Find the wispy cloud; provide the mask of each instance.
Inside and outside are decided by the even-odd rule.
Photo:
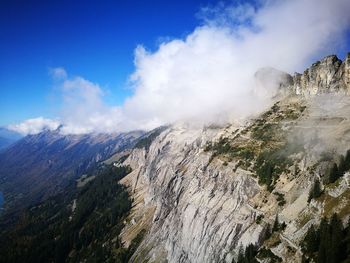
[[[63,107],[61,113],[61,118],[64,125],[62,129],[62,133],[72,133],[76,134],[78,133],[101,132],[112,132],[118,130],[118,126],[120,118],[119,107],[110,107],[106,106],[103,100],[105,95],[103,89],[97,84],[91,82],[81,77],[66,78],[60,85],[63,101]]]
[[[53,70],[53,77],[60,78],[64,104],[61,119],[66,133],[82,133],[94,131],[106,132],[136,129],[150,129],[162,124],[181,121],[202,123],[246,117],[263,109],[269,101],[263,96],[264,92],[255,92],[257,88],[254,75],[259,68],[269,66],[291,73],[302,70],[317,57],[321,57],[335,52],[350,24],[350,2],[346,0],[293,0],[289,1],[263,0],[255,6],[247,4],[241,5],[230,5],[220,4],[216,6],[202,9],[200,13],[202,24],[183,39],[174,39],[162,42],[156,51],[151,52],[141,45],[135,49],[135,70],[130,78],[134,94],[120,107],[109,107],[104,104],[104,92],[98,85],[80,77],[69,78],[63,68]],[[269,94],[274,95],[274,81],[271,81]]]
[[[57,80],[58,78],[58,80],[62,79],[66,79],[67,77],[67,73],[65,69],[61,67],[56,67],[58,68],[50,68],[49,71],[50,75],[55,79]]]
[[[44,130],[56,130],[60,124],[59,121],[55,120],[47,119],[42,117],[38,117],[38,118],[29,119],[19,124],[11,125],[8,126],[8,129],[12,130],[24,135],[31,134],[35,134],[40,132]]]
[[[300,70],[304,69],[314,58],[334,53],[337,47],[350,23],[350,2],[343,0],[330,1],[322,0],[295,0],[293,1],[268,1],[262,2],[259,8],[247,4],[236,6],[219,5],[213,9],[204,9],[202,13],[205,24],[197,28],[185,38],[162,43],[156,52],[148,52],[144,47],[140,46],[135,50],[135,72],[132,77],[134,84],[134,95],[126,101],[123,110],[128,119],[135,120],[138,125],[149,126],[182,120],[190,120],[215,121],[221,118],[240,118],[261,110],[266,104],[266,100],[255,94],[256,87],[253,75],[261,67],[269,66],[289,72]]]

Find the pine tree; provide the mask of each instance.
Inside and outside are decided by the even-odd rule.
[[[279,223],[278,214],[276,214],[275,219],[273,226],[272,232],[273,231],[274,232],[279,230]]]
[[[312,254],[318,250],[320,240],[317,232],[313,224],[308,230],[308,231],[304,239],[305,249],[307,254]]]
[[[318,253],[316,262],[319,263],[328,263],[327,258],[329,246],[330,235],[329,226],[327,220],[328,219],[323,218],[321,221],[320,226],[318,232],[318,234],[320,238],[320,243],[318,249]]]
[[[256,246],[252,244],[249,244],[247,248],[245,250],[245,262],[248,263],[256,263],[258,262],[255,257],[256,257],[258,251]]]
[[[350,151],[349,149],[346,153],[345,160],[344,159],[345,164],[345,168],[344,166],[345,171],[348,171],[350,168]]]
[[[264,229],[264,231],[262,233],[261,240],[262,242],[270,238],[272,234],[271,227],[272,226],[268,223]]]
[[[320,182],[318,179],[316,179],[314,185],[313,194],[314,198],[317,198],[321,196],[322,192]]]
[[[309,193],[308,202],[312,201],[311,200],[311,199],[320,197],[322,193],[320,182],[318,179],[316,179]]]
[[[329,173],[329,183],[333,183],[338,179],[339,173],[338,167],[336,163],[334,163]]]
[[[313,225],[309,229],[302,243],[302,250],[306,259],[310,259],[311,262],[320,263],[328,263],[349,262],[350,254],[348,249],[349,245],[349,224],[345,231],[341,221],[335,213],[329,221],[325,218],[322,219],[318,229],[316,230]]]
[[[339,169],[338,174],[338,178],[344,175],[344,174],[346,170],[346,168],[345,159],[343,155],[341,155],[340,158],[338,169]]]
[[[349,257],[350,255],[350,219],[349,217],[347,225],[344,232],[344,242],[346,253]]]
[[[330,221],[331,239],[331,246],[329,249],[329,257],[330,263],[334,263],[341,262],[344,257],[344,253],[342,253],[343,243],[343,228],[342,223],[338,218],[336,214],[333,214],[333,215]]]
[[[244,255],[244,250],[242,244],[239,249],[238,257],[237,259],[237,263],[243,263],[245,262]]]

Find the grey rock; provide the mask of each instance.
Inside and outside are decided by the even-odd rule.
[[[307,96],[317,95],[325,93],[340,93],[349,94],[350,90],[350,52],[346,58],[343,62],[334,55],[328,56],[321,60],[315,63],[309,68],[304,71],[303,74],[295,73],[293,80],[293,89],[295,93]]]

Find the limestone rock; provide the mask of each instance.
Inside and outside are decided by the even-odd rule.
[[[321,60],[315,63],[309,68],[304,71],[303,74],[295,73],[293,80],[294,83],[293,88],[295,93],[307,96],[317,95],[325,93],[334,93],[334,92],[346,94],[350,94],[350,52],[346,58],[343,62],[334,55],[328,56]]]

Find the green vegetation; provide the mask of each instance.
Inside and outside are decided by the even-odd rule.
[[[222,137],[215,143],[208,142],[203,151],[212,151],[211,161],[216,157],[222,157],[226,163],[234,160],[238,161],[238,165],[245,169],[252,170],[256,173],[259,179],[259,183],[266,185],[270,193],[274,188],[275,184],[281,173],[286,172],[292,163],[288,156],[301,150],[303,146],[298,144],[287,144],[287,131],[283,128],[283,121],[289,122],[298,118],[305,109],[305,106],[301,106],[297,104],[280,105],[279,103],[276,103],[258,119],[257,119],[249,126],[239,133],[235,132],[233,138],[229,137]],[[284,202],[280,196],[279,205],[284,206]]]
[[[126,154],[122,156],[118,159],[117,163],[118,162],[119,163],[123,163],[130,155],[131,154]]]
[[[114,262],[118,263],[122,263],[130,261],[129,260],[135,252],[138,247],[142,241],[146,233],[146,229],[142,229],[132,241],[128,248],[124,248],[122,247],[117,250],[116,257],[115,256],[116,261]]]
[[[141,138],[141,139],[136,143],[135,148],[145,148],[148,153],[149,149],[149,148],[154,140],[164,131],[166,127],[160,127],[154,130],[146,136]]]
[[[264,247],[260,249],[258,254],[258,258],[263,259],[269,259],[269,262],[271,263],[275,263],[282,262],[282,259],[274,254],[271,250]]]
[[[279,206],[283,206],[287,203],[286,202],[284,198],[284,194],[278,192],[274,192],[274,196],[275,194],[277,198],[276,197]]]
[[[279,129],[279,125],[274,123],[266,123],[264,124],[258,125],[253,128],[252,131],[252,138],[258,140],[265,142],[270,142],[275,139],[275,135],[273,131],[277,130]]]
[[[256,219],[256,223],[259,224],[261,223],[263,218],[265,217],[263,216],[265,215],[262,214],[258,215]]]
[[[278,232],[283,230],[287,227],[286,226],[285,222],[281,223],[280,223],[278,218],[278,214],[276,214],[275,220],[273,225],[272,232]]]
[[[317,179],[316,179],[309,193],[308,200],[309,203],[312,199],[317,198],[321,196],[323,192],[321,188],[320,181]]]
[[[62,193],[24,211],[22,218],[15,227],[2,231],[0,238],[0,262],[87,262],[126,262],[132,255],[143,238],[144,231],[133,240],[128,250],[124,249],[118,237],[123,226],[123,222],[131,209],[131,201],[124,186],[117,182],[132,170],[128,167],[115,167],[110,165],[100,167],[93,172],[94,180],[79,188],[72,184]]]
[[[271,150],[266,150],[260,153],[258,157],[255,164],[257,174],[259,179],[259,183],[267,185],[268,189],[271,193],[274,188],[274,185],[280,174],[286,171],[289,165],[291,165],[291,161],[286,157],[283,151],[284,147],[280,147],[282,148]]]
[[[335,162],[330,170],[329,174],[328,183],[334,183],[340,176],[340,172],[336,163]]]
[[[344,175],[344,173],[350,170],[350,150],[348,150],[345,156],[345,157],[342,155],[340,155],[339,160],[339,166],[338,164],[334,162],[329,170],[327,179],[327,183],[330,184],[335,182],[336,180]]]
[[[270,262],[282,262],[281,258],[280,258],[275,255],[268,249],[264,247],[260,247],[260,248],[256,245],[251,244],[246,247],[244,251],[243,247],[240,247],[237,262],[252,263],[258,262],[256,258],[263,259],[270,259],[269,263]],[[273,235],[274,233],[278,234],[281,231],[285,229],[286,225],[284,222],[280,224],[277,213],[275,219],[273,226],[271,226],[268,222],[265,226],[259,238],[259,240],[263,243],[271,238],[277,235]],[[256,224],[261,224],[264,217],[263,215],[259,215],[256,220]],[[280,239],[274,242],[274,245],[278,245],[280,243]],[[237,261],[232,261],[235,262]]]
[[[252,160],[254,157],[254,152],[250,149],[247,147],[235,147],[231,145],[230,140],[229,138],[225,137],[221,137],[217,143],[213,144],[209,142],[207,143],[205,149],[204,147],[204,151],[213,151],[213,156],[225,155],[226,156],[230,159],[237,157],[239,157],[243,159]]]
[[[227,160],[224,163],[225,166],[228,161],[232,161],[235,158],[239,158],[241,162],[240,164],[244,165],[247,167],[249,167],[251,163],[254,158],[254,150],[247,146],[243,147],[237,146],[232,146],[231,143],[230,139],[226,137],[221,137],[217,143],[215,143],[207,142],[207,143],[204,149],[205,152],[212,151],[213,151],[210,162],[211,161],[216,157],[219,156],[225,156]]]
[[[239,253],[238,258],[236,263],[258,263],[257,259],[256,261],[256,256],[258,252],[258,250],[257,246],[251,244],[247,246],[245,250],[241,247],[239,251]],[[234,259],[233,262],[234,263],[235,263]]]
[[[302,243],[303,258],[303,262],[328,263],[349,262],[350,256],[350,230],[349,223],[345,229],[344,228],[341,221],[335,213],[330,220],[323,218],[318,228],[311,226],[308,231]]]

